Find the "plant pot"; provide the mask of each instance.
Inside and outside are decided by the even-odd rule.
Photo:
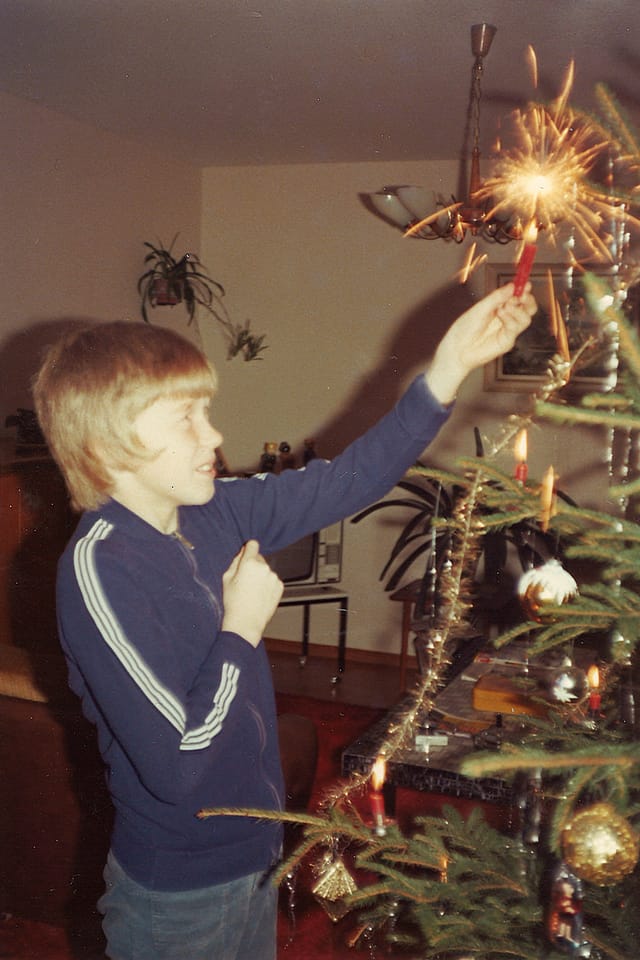
[[[175,286],[166,278],[155,278],[152,283],[149,298],[152,306],[173,306],[180,302],[182,298]]]

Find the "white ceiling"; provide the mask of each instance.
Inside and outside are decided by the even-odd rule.
[[[482,123],[485,152],[503,115],[533,94],[524,53],[530,43],[536,51],[540,74],[539,97],[557,94],[569,59],[577,61],[573,103],[589,108],[595,82],[606,81],[634,116],[640,116],[640,0],[309,0],[0,0],[0,89],[126,137],[139,138],[198,165],[333,162],[438,159],[456,156],[462,148],[472,65],[470,26],[485,21],[499,28],[484,69]]]

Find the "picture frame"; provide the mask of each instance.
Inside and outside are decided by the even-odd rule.
[[[529,328],[518,338],[512,349],[484,368],[484,389],[488,391],[509,392],[533,392],[546,381],[546,373],[552,356],[558,352],[556,340],[551,329],[549,275],[551,271],[554,290],[565,323],[570,351],[572,355],[592,337],[597,338],[601,331],[599,322],[589,309],[580,272],[566,264],[552,263],[534,263],[530,276],[533,294],[538,304],[538,309]],[[597,392],[604,388],[610,373],[610,352],[601,346],[585,353],[583,363],[572,374],[568,389],[573,393]],[[488,264],[486,270],[487,292],[502,286],[515,278],[517,264]],[[603,276],[611,275],[610,267],[587,267],[590,272]]]

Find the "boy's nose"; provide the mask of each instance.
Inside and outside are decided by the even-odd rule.
[[[224,438],[220,432],[212,425],[208,423],[207,427],[206,438],[206,444],[211,443],[216,450],[220,445],[221,446]]]

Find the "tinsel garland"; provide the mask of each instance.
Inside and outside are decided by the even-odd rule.
[[[449,663],[448,656],[453,636],[462,626],[472,605],[473,591],[473,577],[479,554],[481,540],[487,528],[477,509],[480,499],[486,495],[488,483],[496,478],[491,462],[512,445],[518,432],[532,423],[533,411],[528,414],[513,416],[503,428],[500,437],[491,444],[488,458],[460,461],[467,483],[466,490],[457,502],[451,519],[441,521],[452,533],[449,561],[441,570],[438,587],[440,601],[438,615],[434,623],[427,625],[430,658],[428,671],[419,679],[403,713],[396,717],[379,749],[379,755],[389,761],[410,743],[420,720],[432,710],[435,695],[441,687],[443,674]],[[353,772],[349,779],[326,790],[320,801],[320,810],[350,803],[351,797],[360,794],[369,782],[369,772]],[[573,364],[557,354],[551,359],[547,376],[532,399],[542,402],[567,384]],[[430,472],[417,465],[408,472],[408,476],[418,476]],[[513,481],[514,492],[520,493],[520,485]],[[529,510],[523,510],[523,517],[530,515]]]

